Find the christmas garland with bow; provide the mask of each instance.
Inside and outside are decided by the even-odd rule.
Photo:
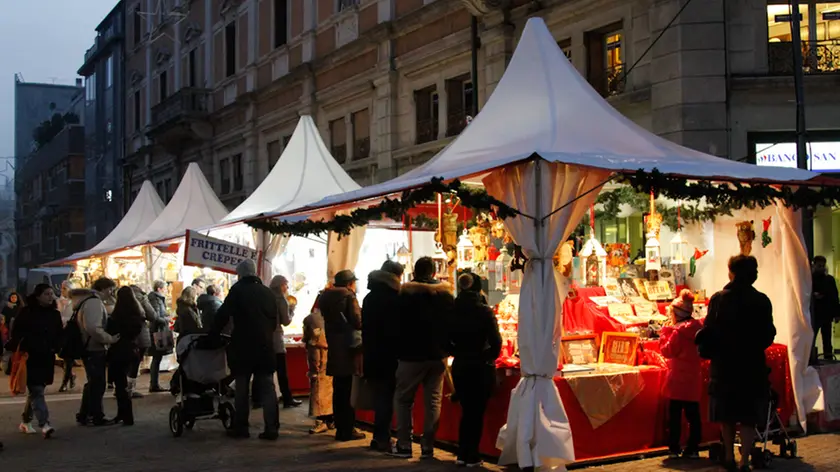
[[[358,208],[347,214],[339,214],[328,220],[309,220],[290,222],[271,219],[258,220],[247,222],[249,226],[255,229],[267,231],[273,234],[285,234],[295,236],[306,236],[331,232],[343,236],[348,236],[354,228],[367,225],[372,221],[379,221],[385,218],[400,222],[410,209],[420,204],[436,200],[437,193],[456,196],[464,206],[477,210],[494,212],[498,218],[505,219],[519,215],[519,211],[487,194],[483,188],[470,187],[457,180],[447,183],[439,178],[434,178],[430,183],[416,189],[404,191],[399,198],[386,198],[379,204],[364,208]]]

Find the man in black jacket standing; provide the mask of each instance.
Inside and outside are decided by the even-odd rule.
[[[824,359],[834,359],[834,352],[832,344],[833,331],[832,326],[834,320],[840,316],[840,299],[834,277],[828,274],[826,257],[818,255],[814,257],[812,267],[812,321],[814,333],[814,339],[813,360],[816,361],[816,338],[818,334],[822,334],[823,355]]]
[[[398,364],[396,338],[399,293],[403,266],[396,262],[386,261],[379,270],[370,273],[368,279],[369,294],[364,299],[362,311],[362,329],[364,370],[363,375],[373,385],[375,415],[373,439],[370,445],[372,449],[384,452],[391,452],[390,430],[393,414],[393,403],[396,384],[395,375]]]
[[[255,384],[260,391],[258,397],[262,400],[265,431],[259,435],[259,439],[274,440],[278,439],[279,418],[273,379],[276,363],[274,352],[273,335],[277,322],[277,307],[274,295],[262,282],[256,274],[256,263],[252,260],[246,259],[237,266],[238,282],[232,286],[228,295],[217,314],[218,324],[213,327],[213,334],[219,335],[230,319],[234,320],[230,344],[228,348],[228,363],[235,380],[235,411],[234,427],[228,434],[235,438],[249,438],[249,387],[253,376]]]
[[[418,386],[423,385],[424,407],[424,430],[421,445],[422,458],[433,458],[435,436],[439,421],[444,377],[450,340],[447,324],[452,313],[454,302],[451,285],[435,280],[435,265],[430,257],[422,257],[416,263],[414,269],[414,280],[403,285],[400,291],[398,307],[398,354],[399,362],[396,374],[395,406],[397,418],[397,443],[391,452],[394,457],[411,458],[412,409]]]

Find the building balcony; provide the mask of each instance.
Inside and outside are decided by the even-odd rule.
[[[209,90],[194,88],[183,88],[153,107],[151,111],[151,123],[147,132],[147,136],[174,154],[179,154],[185,147],[212,137],[212,127],[209,122],[210,100],[211,94]]]
[[[827,40],[825,41],[802,41],[803,70],[804,74],[817,74],[840,73],[840,40]],[[794,68],[793,63],[793,42],[769,42],[768,47],[768,67],[770,75],[793,75]]]

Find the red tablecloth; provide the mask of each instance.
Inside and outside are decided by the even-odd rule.
[[[310,390],[310,385],[307,373],[308,371],[306,351],[304,345],[293,345],[285,347],[287,352],[286,356],[287,372],[291,390],[294,395],[307,395]]]

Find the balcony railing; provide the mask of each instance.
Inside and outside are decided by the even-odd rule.
[[[624,64],[619,63],[612,66],[599,69],[591,70],[589,74],[588,80],[593,87],[604,97],[608,97],[624,93],[626,82],[624,71]]]
[[[437,140],[438,132],[438,120],[433,118],[431,119],[421,120],[417,119],[416,130],[416,144],[421,144]]]
[[[346,9],[354,7],[358,7],[360,0],[338,0],[337,7],[337,11],[340,12],[345,10]]]
[[[193,88],[183,88],[152,108],[152,127],[158,127],[175,120],[188,118],[199,119],[204,118],[209,112],[210,90]]]
[[[467,114],[463,111],[455,111],[448,114],[447,119],[447,128],[446,135],[447,137],[456,136],[460,134],[465,128],[467,124]]]
[[[353,159],[357,160],[366,158],[370,156],[370,139],[371,138],[367,137],[355,139],[354,146]]]
[[[340,164],[344,164],[346,160],[347,152],[347,146],[344,144],[340,145],[333,145],[331,148],[331,152],[336,161]]]
[[[825,41],[802,41],[803,71],[806,74],[840,73],[840,40],[827,40]],[[793,42],[770,42],[768,46],[768,60],[769,72],[774,75],[792,75],[794,70],[793,63]]]

